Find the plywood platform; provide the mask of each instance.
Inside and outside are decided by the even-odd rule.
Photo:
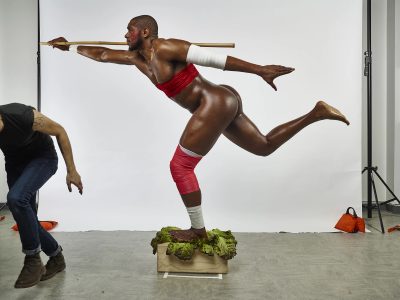
[[[223,274],[228,273],[228,261],[222,258],[217,255],[211,256],[206,255],[196,250],[191,260],[187,261],[181,260],[173,255],[167,255],[166,252],[168,246],[169,243],[159,244],[157,248],[157,272],[169,272],[192,273],[200,273]]]

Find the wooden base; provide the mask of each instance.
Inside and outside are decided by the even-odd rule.
[[[157,272],[168,272],[191,273],[200,273],[223,274],[228,273],[228,261],[222,258],[217,255],[209,256],[196,250],[191,260],[187,261],[181,260],[173,255],[167,255],[166,252],[169,243],[165,243],[157,245]]]

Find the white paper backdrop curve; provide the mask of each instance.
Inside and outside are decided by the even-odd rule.
[[[258,157],[243,150],[222,137],[196,169],[203,196],[203,210],[207,227],[251,232],[264,231],[316,232],[331,231],[338,218],[349,205],[361,211],[361,142],[362,10],[361,1],[334,0],[234,1],[203,1],[195,7],[182,0],[163,1],[93,0],[78,1],[58,0],[40,0],[42,41],[64,35],[69,40],[100,40],[123,41],[129,19],[140,14],[150,14],[158,20],[160,37],[174,37],[196,42],[236,42],[236,48],[212,50],[260,64],[279,64],[296,67],[296,71],[275,81],[279,92],[274,91],[256,75],[198,67],[200,71],[210,81],[232,85],[241,93],[245,112],[265,134],[274,127],[307,113],[320,98],[341,109],[351,122],[350,126],[334,121],[319,122],[307,127],[269,157]],[[169,172],[169,163],[190,114],[174,103],[154,87],[150,81],[133,67],[98,63],[74,53],[64,52],[44,46],[41,50],[42,60],[42,111],[65,127],[71,139],[76,163],[84,183],[84,194],[68,193],[65,183],[65,166],[60,154],[59,171],[41,191],[40,219],[54,219],[59,222],[58,231],[105,230],[157,230],[166,225],[189,227],[187,214]]]

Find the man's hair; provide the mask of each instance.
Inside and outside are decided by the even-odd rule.
[[[156,21],[152,16],[148,15],[142,15],[135,17],[130,21],[135,23],[135,26],[139,27],[140,29],[149,28],[152,36],[158,37],[158,25]]]

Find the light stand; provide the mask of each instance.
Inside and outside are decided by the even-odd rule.
[[[364,52],[365,57],[364,76],[367,76],[367,145],[368,165],[363,169],[362,174],[367,170],[368,186],[368,199],[367,204],[368,218],[372,218],[372,209],[376,207],[378,210],[378,212],[381,228],[382,233],[385,233],[381,213],[380,206],[391,202],[396,201],[400,204],[399,199],[388,186],[379,174],[378,171],[378,167],[372,167],[372,73],[371,30],[371,0],[367,0],[367,51]],[[379,203],[374,180],[374,173],[384,185],[394,198],[383,202]],[[374,192],[375,201],[375,205],[372,204],[372,188]]]

